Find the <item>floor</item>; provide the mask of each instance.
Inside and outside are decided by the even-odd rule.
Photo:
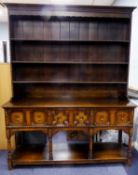
[[[132,165],[130,167],[126,165],[124,165],[124,167],[127,173],[127,175],[138,175],[138,151],[134,150],[132,152]]]

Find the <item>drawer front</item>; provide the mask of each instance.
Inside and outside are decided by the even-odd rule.
[[[98,108],[96,109],[92,108],[90,109],[68,109],[64,110],[58,109],[48,109],[50,110],[42,109],[38,109],[32,110],[34,109],[27,110],[23,109],[11,110],[6,110],[6,125],[9,126],[28,126],[33,127],[43,125],[43,126],[56,127],[84,127],[97,126],[95,127],[102,126],[127,126],[133,125],[133,109],[110,108],[100,109],[102,108]]]
[[[108,111],[102,110],[100,111],[96,111],[94,117],[94,124],[97,125],[101,125],[99,126],[104,125],[109,125],[110,123],[110,113]]]
[[[36,111],[32,112],[32,119],[31,123],[35,125],[43,125],[47,124],[47,117],[45,112],[41,111]]]
[[[110,109],[104,110],[98,109],[98,110],[94,112],[94,124],[97,126],[127,126],[127,125],[129,126],[130,124],[133,125],[133,109],[121,109],[114,108]]]
[[[26,123],[25,115],[24,112],[16,111],[18,112],[12,112],[10,113],[9,124],[12,125],[25,125]]]

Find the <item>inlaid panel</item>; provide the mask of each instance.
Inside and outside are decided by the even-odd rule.
[[[75,111],[73,122],[74,126],[88,126],[90,123],[89,118],[89,114],[88,114],[85,112],[81,111],[77,111],[76,113]]]
[[[69,112],[67,111],[52,111],[50,115],[52,118],[51,124],[55,126],[59,127],[63,126],[61,127],[65,127],[69,126]]]
[[[119,110],[118,112],[117,110],[116,117],[116,121],[118,125],[125,125],[130,124],[130,115],[129,111],[123,110]]]
[[[95,125],[109,125],[110,123],[110,116],[108,111],[103,110],[101,111],[97,111],[95,114],[95,118],[94,116],[95,120],[94,118]]]
[[[33,119],[32,120],[33,124],[46,124],[47,120],[45,112],[40,111],[36,111],[34,112],[33,113],[33,118],[32,116]]]
[[[10,117],[10,121],[11,125],[21,125],[25,124],[25,116],[23,112],[17,111],[18,112],[14,111],[16,112],[11,112]]]

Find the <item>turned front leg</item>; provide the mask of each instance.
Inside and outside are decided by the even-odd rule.
[[[93,139],[92,130],[90,130],[89,135],[89,159],[92,159],[93,145]]]
[[[121,144],[122,144],[122,130],[119,130],[118,133],[118,143]]]
[[[132,129],[130,129],[129,134],[128,148],[128,164],[130,167],[132,160]]]
[[[53,159],[52,146],[52,135],[51,131],[49,131],[48,136],[48,148],[49,156],[49,160],[52,160]]]
[[[10,130],[8,130],[6,131],[7,137],[7,142],[8,156],[8,168],[9,170],[13,168],[12,157],[12,149],[11,138],[11,134]]]

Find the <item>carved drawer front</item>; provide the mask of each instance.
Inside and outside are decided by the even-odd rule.
[[[16,125],[21,125],[25,124],[25,117],[23,112],[12,112],[10,115],[10,120],[11,124]]]
[[[89,114],[86,114],[86,113],[82,111],[77,111],[79,112],[75,112],[73,122],[74,126],[79,126],[77,127],[82,126],[88,126],[90,122],[89,121]]]
[[[68,127],[69,125],[69,111],[53,111],[53,113],[52,111],[50,115],[52,116],[51,120],[52,118],[51,124],[55,126],[64,127]]]
[[[116,112],[116,116],[114,117],[116,117],[116,121],[118,125],[125,125],[130,124],[130,116],[129,111],[123,110],[118,111]]]
[[[41,111],[36,111],[34,112],[33,113],[33,121],[32,119],[33,124],[42,124],[40,125],[45,124],[46,124],[46,120],[47,121],[45,112]]]
[[[95,125],[109,125],[110,123],[110,119],[109,112],[105,111],[99,111],[95,113]]]

